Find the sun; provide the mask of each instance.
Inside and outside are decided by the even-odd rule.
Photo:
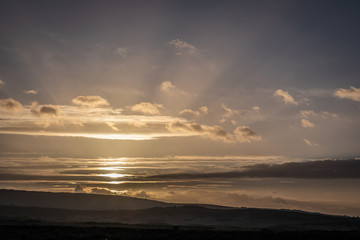
[[[126,174],[113,173],[109,173],[107,174],[101,174],[100,176],[108,177],[113,178],[119,178],[127,176]]]

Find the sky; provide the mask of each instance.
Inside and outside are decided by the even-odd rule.
[[[360,19],[358,1],[295,1],[202,1],[198,0],[172,1],[30,1],[6,0],[1,3],[0,16],[0,187],[15,189],[116,194],[147,198],[171,202],[193,202],[240,206],[299,209],[337,214],[360,215],[360,194],[357,189],[360,182],[360,67],[360,34],[357,30]]]

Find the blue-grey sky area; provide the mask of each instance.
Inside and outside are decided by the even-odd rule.
[[[360,213],[358,195],[351,193],[358,184],[360,176],[348,170],[358,168],[360,139],[360,62],[359,1],[294,1],[79,1],[10,1],[2,0],[0,7],[0,186],[6,188],[72,191],[76,185],[79,191],[124,194],[177,202],[198,200],[203,202],[236,206],[248,205],[257,198],[256,207],[289,207],[343,214]],[[289,170],[287,163],[307,163],[313,162],[318,170],[308,175]],[[326,159],[342,159],[347,167],[322,161]],[[338,175],[325,174],[330,168],[340,168]],[[275,164],[275,169],[259,170],[261,165]],[[343,206],[348,210],[333,212],[334,206]],[[329,193],[336,180],[341,178],[333,193]],[[169,163],[172,167],[158,167],[163,163]],[[299,169],[306,169],[308,165],[299,165]],[[213,197],[221,194],[225,197],[217,199]],[[332,202],[323,202],[333,198]]]

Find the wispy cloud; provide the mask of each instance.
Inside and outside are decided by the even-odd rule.
[[[128,109],[132,110],[130,111],[141,113],[147,115],[159,115],[160,113],[160,109],[162,109],[165,107],[161,104],[159,104],[147,102],[141,102],[141,103],[133,105],[134,106],[129,106]]]
[[[259,119],[260,113],[260,107],[258,106],[254,106],[250,109],[238,110],[240,109],[232,109],[224,104],[221,104],[221,106],[224,112],[226,112],[221,115],[220,123],[224,123],[229,122],[233,125],[237,125],[237,121],[233,119],[237,117],[241,117],[242,121],[252,121],[255,119]]]
[[[159,87],[161,91],[162,92],[170,96],[188,95],[189,94],[185,91],[181,89],[175,85],[170,81],[165,81],[161,83]]]
[[[173,46],[177,51],[176,55],[184,55],[182,54],[186,53],[192,54],[198,49],[193,45],[180,39],[175,39],[173,40],[168,42],[167,44]]]
[[[119,129],[116,125],[116,123],[112,122],[106,122],[107,127],[108,126],[115,131],[119,131]]]
[[[279,89],[275,91],[273,95],[275,98],[282,101],[286,104],[298,105],[299,104],[298,101],[297,101],[287,92],[280,89]]]
[[[128,49],[129,48],[122,47],[118,47],[117,49],[116,47],[115,53],[123,58],[126,58],[127,57]]]
[[[205,115],[209,113],[210,111],[207,106],[203,106],[198,109],[200,110],[185,109],[179,112],[179,114],[185,117],[186,118],[193,118],[198,117],[202,114]]]
[[[303,110],[299,112],[299,114],[301,118],[301,126],[305,128],[310,128],[315,127],[315,122],[314,124],[313,120],[318,121],[323,120],[338,119],[339,117],[337,114],[329,112],[324,111],[316,112],[312,110]]]
[[[315,127],[315,124],[307,119],[301,119],[301,126],[305,128],[310,128]]]
[[[72,101],[74,104],[88,107],[94,107],[105,106],[109,106],[109,102],[105,99],[99,96],[79,96],[73,99],[72,100]]]
[[[303,140],[308,146],[313,147],[319,147],[319,145],[315,142],[311,140],[307,139],[304,138]]]
[[[223,117],[228,118],[230,118],[237,115],[243,115],[245,112],[245,110],[235,110],[228,107],[224,104],[221,104],[222,109],[226,112],[223,115]]]
[[[299,112],[301,117],[304,118],[311,118],[320,117],[324,119],[328,119],[331,118],[335,119],[339,117],[338,114],[325,111],[317,112],[316,112],[312,110],[303,110]]]
[[[0,99],[0,109],[4,111],[11,112],[18,112],[23,109],[23,107],[21,103],[11,98],[7,99]]]
[[[27,93],[25,94],[36,95],[38,92],[36,90],[28,90],[23,92]]]
[[[180,114],[181,115],[188,118],[192,118],[200,116],[200,112],[199,111],[195,111],[191,109],[185,109],[179,112]]]
[[[5,83],[5,82],[1,80],[0,81],[0,87],[6,84]]]
[[[167,116],[129,115],[122,114],[122,110],[114,109],[109,107],[103,108],[84,108],[75,106],[59,105],[39,105],[35,102],[31,105],[24,106],[22,111],[16,112],[8,110],[9,106],[5,104],[7,110],[3,112],[0,122],[1,127],[0,133],[5,134],[39,136],[70,137],[80,137],[100,139],[125,140],[148,140],[163,137],[170,137],[185,136],[190,134],[169,132],[166,127],[167,124],[176,121],[180,121],[184,120],[183,118]],[[11,109],[15,109],[17,105],[10,101],[11,105]],[[135,129],[129,126],[141,127],[141,129]],[[112,132],[119,132],[121,128],[121,134]]]
[[[161,91],[165,93],[169,93],[172,89],[176,89],[176,86],[171,83],[173,82],[169,81],[165,81],[161,83],[160,86]]]
[[[344,99],[350,99],[354,101],[360,102],[360,88],[357,88],[351,85],[349,89],[345,89],[341,88],[334,92],[333,96]]]
[[[210,111],[208,107],[206,106],[202,106],[199,108],[200,112],[202,112],[204,114],[208,114]]]
[[[63,132],[39,131],[4,131],[0,130],[0,134],[22,135],[35,136],[39,136],[62,137],[70,137],[91,138],[95,139],[116,140],[151,140],[156,139],[162,137],[168,137],[181,136],[181,135],[161,133],[154,133],[148,134],[144,133],[136,134],[120,134],[98,133],[89,133],[67,132]]]
[[[301,111],[300,112],[300,116],[304,118],[313,117],[311,116],[315,116],[319,115],[312,110],[303,110]]]

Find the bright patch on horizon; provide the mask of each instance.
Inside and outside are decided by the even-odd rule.
[[[112,173],[108,173],[110,174],[102,174],[98,175],[101,176],[113,178],[119,178],[124,177],[129,175],[126,174]]]

